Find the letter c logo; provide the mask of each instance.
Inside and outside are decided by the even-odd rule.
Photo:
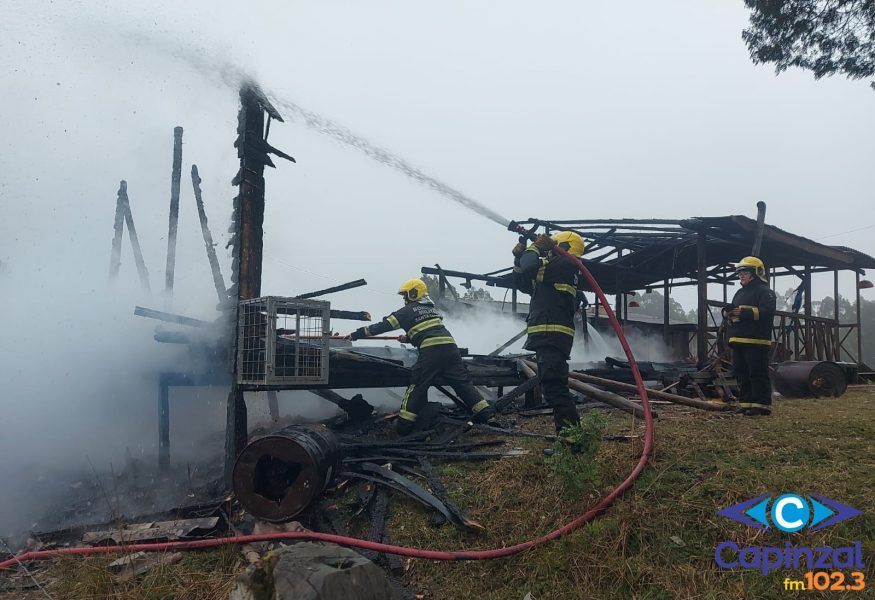
[[[801,497],[795,494],[786,494],[779,497],[772,506],[771,514],[773,522],[778,529],[785,532],[795,532],[804,528],[810,520],[811,510],[806,501]]]

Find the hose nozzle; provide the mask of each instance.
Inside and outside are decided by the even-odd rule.
[[[523,238],[530,240],[534,240],[536,236],[535,237],[534,231],[538,225],[537,223],[533,226],[531,230],[527,230],[524,226],[512,220],[508,224],[507,229],[518,234]]]

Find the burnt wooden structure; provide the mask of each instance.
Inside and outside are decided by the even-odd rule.
[[[615,295],[615,312],[620,320],[631,323],[628,313],[629,295],[658,289],[664,297],[663,322],[658,325],[667,344],[678,334],[691,336],[686,346],[691,346],[701,366],[719,350],[720,310],[729,301],[729,287],[735,284],[733,263],[750,254],[757,230],[757,220],[741,215],[679,219],[603,219],[575,220],[529,219],[517,222],[536,233],[563,230],[575,231],[585,238],[587,247],[583,261],[607,294]],[[866,268],[875,268],[875,258],[847,247],[825,245],[770,225],[764,225],[760,255],[769,270],[771,286],[786,276],[798,276],[805,288],[805,303],[800,313],[779,312],[775,320],[775,360],[826,360],[862,363],[861,335],[856,335],[855,348],[847,343],[852,334],[859,331],[859,281]],[[841,271],[853,272],[856,278],[857,315],[854,323],[839,322],[837,302],[833,318],[814,316],[811,299],[811,274],[830,272],[834,274],[834,298],[839,296],[839,275]],[[511,311],[517,313],[517,299],[509,260],[508,267],[482,274],[432,267],[422,267],[421,273],[438,276],[441,290],[446,289],[449,277],[512,290]],[[673,323],[669,321],[671,289],[692,284],[698,287],[697,325]],[[708,298],[708,285],[721,286],[722,300]],[[597,303],[591,320],[596,327],[601,321]]]
[[[292,157],[273,147],[267,142],[271,120],[283,121],[282,117],[253,82],[241,85],[237,135],[234,145],[237,149],[240,167],[232,182],[239,192],[234,199],[231,230],[232,264],[229,297],[229,338],[233,342],[230,356],[232,383],[228,399],[226,433],[226,477],[230,478],[234,461],[248,441],[247,430],[247,411],[243,391],[236,383],[236,342],[237,312],[240,301],[259,297],[261,293],[264,212],[265,206],[265,166],[276,167],[269,155],[273,154],[294,162]]]

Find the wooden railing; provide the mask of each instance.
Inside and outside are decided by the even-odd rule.
[[[813,316],[807,317],[801,314],[783,311],[776,311],[773,330],[772,360],[776,362],[787,360],[820,360],[860,362],[860,357],[856,356],[856,347],[848,347],[847,340],[857,329],[857,323],[841,323],[835,319]],[[727,303],[709,300],[709,334],[708,338],[709,356],[726,354],[727,341],[720,311]]]

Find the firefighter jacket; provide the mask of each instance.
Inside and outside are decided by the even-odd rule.
[[[747,285],[743,286],[735,293],[730,306],[725,309],[726,313],[735,308],[740,308],[741,312],[738,318],[729,317],[728,332],[730,345],[758,345],[771,346],[773,320],[776,309],[776,297],[774,292],[769,288],[768,284],[757,278],[753,278]]]
[[[428,296],[424,297],[418,301],[408,303],[398,310],[383,318],[380,322],[359,328],[351,334],[353,340],[380,334],[401,328],[405,330],[409,343],[420,349],[442,345],[456,344],[448,330],[443,324],[441,316]]]
[[[579,303],[578,296],[579,270],[572,262],[558,255],[543,256],[537,247],[530,245],[523,254],[515,259],[514,272],[516,273],[518,290],[531,294],[530,308],[527,320],[527,340],[523,348],[531,350],[549,346],[559,349],[569,357],[574,337],[574,314]]]

